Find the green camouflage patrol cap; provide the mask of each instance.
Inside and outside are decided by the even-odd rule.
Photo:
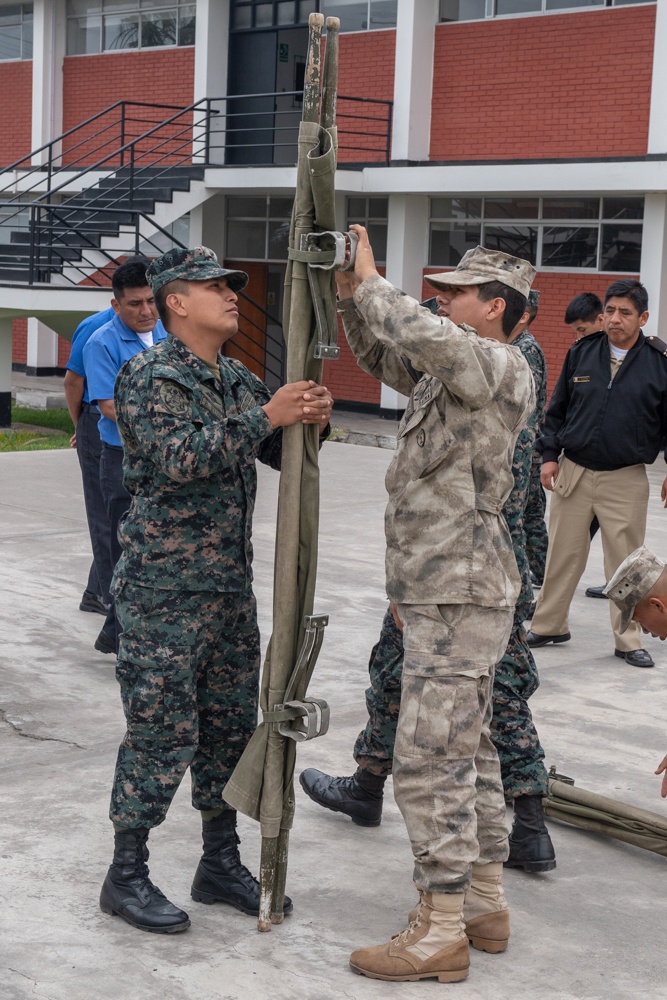
[[[621,612],[619,632],[624,633],[630,625],[636,606],[649,592],[659,579],[666,565],[646,546],[641,546],[629,555],[620,565],[604,590],[604,594],[615,603]]]
[[[236,292],[244,288],[248,282],[248,275],[242,271],[222,268],[214,251],[204,246],[200,246],[189,249],[174,248],[154,259],[147,268],[146,275],[149,285],[154,293],[172,280],[202,281],[220,277],[226,278],[229,287]]]
[[[445,289],[452,286],[479,285],[495,281],[501,282],[516,290],[527,299],[531,284],[536,274],[536,269],[527,261],[499,251],[494,251],[478,246],[464,254],[455,270],[425,276],[425,281],[439,289]]]

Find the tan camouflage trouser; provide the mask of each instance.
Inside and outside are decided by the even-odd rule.
[[[401,699],[393,767],[395,797],[406,823],[415,859],[414,880],[421,890],[439,892],[464,892],[470,885],[470,864],[506,861],[508,848],[504,798],[498,756],[490,738],[494,665],[505,651],[512,624],[512,608],[485,608],[473,605],[399,605],[399,612],[404,624],[405,655]]]

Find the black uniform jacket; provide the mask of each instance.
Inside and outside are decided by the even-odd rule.
[[[667,346],[657,338],[648,338],[641,334],[624,359],[613,381],[611,377],[609,341],[605,333],[601,332],[580,339],[570,348],[548,408],[543,429],[537,443],[543,462],[557,461],[562,451],[568,459],[583,467],[597,471],[610,471],[637,464],[654,462],[665,442],[667,427]]]

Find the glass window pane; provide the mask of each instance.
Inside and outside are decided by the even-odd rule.
[[[21,25],[12,26],[10,25],[0,26],[0,60],[18,59],[21,55]]]
[[[392,28],[396,27],[397,21],[397,0],[371,0],[370,13],[370,30],[377,30],[385,28]]]
[[[497,0],[496,15],[520,14],[541,11],[541,0]]]
[[[484,203],[484,219],[537,219],[539,203],[537,198],[485,198]]]
[[[134,12],[138,10],[139,4],[134,0],[102,0],[103,4],[103,11],[106,13],[110,13],[122,11],[129,12]]]
[[[260,27],[271,26],[273,23],[273,3],[263,3],[255,6],[255,26]]]
[[[138,47],[139,29],[139,16],[125,15],[104,16],[103,45],[103,50],[118,50]]]
[[[291,25],[295,23],[295,4],[294,0],[283,0],[277,4],[276,11],[276,23],[279,25],[283,25],[287,24]]]
[[[269,218],[278,219],[282,220],[291,218],[293,203],[293,198],[270,197],[269,206]]]
[[[88,18],[68,18],[67,53],[71,55],[78,54],[92,54],[101,52],[101,17],[92,17]]]
[[[582,8],[598,6],[605,6],[605,0],[546,0],[546,9],[548,10],[570,8]]]
[[[227,220],[227,235],[225,255],[239,259],[265,259],[265,245],[266,225],[264,221],[254,222]]]
[[[33,3],[23,3],[23,19],[24,21],[33,19]]]
[[[141,21],[141,47],[156,47],[176,44],[176,18],[168,14],[159,14],[142,14]]]
[[[537,227],[519,226],[501,226],[485,224],[483,232],[483,245],[488,249],[498,251],[528,260],[532,263],[536,263],[537,247]]]
[[[483,19],[485,16],[486,0],[440,0],[439,20],[442,22]]]
[[[0,25],[9,25],[20,24],[21,20],[21,4],[12,4],[12,5],[0,7]]]
[[[347,207],[348,225],[357,222],[361,225],[366,216],[366,198],[356,198],[352,197],[347,199]]]
[[[181,46],[195,45],[196,9],[194,5],[192,6],[184,6],[180,9],[179,16],[179,30],[178,45]]]
[[[644,215],[644,198],[603,198],[603,212],[602,217],[605,219],[642,219]]]
[[[599,218],[600,198],[567,198],[544,198],[542,218],[547,219],[571,219],[578,220]]]
[[[351,2],[351,0],[327,0],[319,5],[325,16],[335,16],[340,18],[341,24],[341,32],[368,30],[368,3],[364,0],[364,2]]]
[[[268,223],[268,233],[269,237],[268,258],[274,260],[287,260],[289,241],[289,222],[283,221],[273,221]]]
[[[248,6],[235,8],[233,14],[233,28],[237,29],[248,28],[252,28],[252,8]]]
[[[22,59],[31,59],[33,55],[33,24],[32,20],[24,20],[22,34]]]
[[[231,197],[227,199],[227,215],[231,218],[265,218],[267,213],[266,199],[262,197],[258,198],[250,197]]]
[[[153,0],[140,0],[140,5],[142,9],[154,9],[159,8],[163,10],[166,7],[174,7],[179,0]],[[136,7],[136,0],[135,2],[126,3],[126,6],[130,9]]]
[[[300,23],[307,22],[310,13],[316,13],[316,0],[299,0],[299,8],[298,19]]]
[[[626,224],[622,225],[602,225],[601,271],[640,272],[642,229],[641,225]]]
[[[368,203],[368,218],[381,219],[387,219],[388,215],[388,198],[369,198]]]
[[[369,223],[367,229],[370,241],[376,261],[381,262],[386,261],[387,241],[387,223]]]
[[[457,222],[447,223],[432,222],[430,226],[429,266],[456,266],[465,252],[481,244],[481,225],[463,225]]]
[[[481,218],[482,210],[482,199],[435,198],[431,200],[431,215],[433,218],[454,219],[461,219],[466,218],[477,219]]]
[[[545,227],[543,233],[542,267],[597,268],[598,227],[580,227],[570,226],[568,227]]]
[[[97,3],[92,0],[67,0],[67,12],[68,16],[76,15],[77,16],[86,16],[92,13],[98,12],[102,10],[102,0],[97,0]]]

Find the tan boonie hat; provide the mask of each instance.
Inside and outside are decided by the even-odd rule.
[[[199,246],[190,249],[174,248],[153,260],[147,268],[146,275],[149,285],[154,293],[172,280],[202,281],[220,277],[225,277],[229,286],[234,292],[239,291],[247,285],[249,279],[247,274],[242,271],[222,268],[214,251],[204,246]]]
[[[620,633],[624,633],[630,625],[636,606],[648,593],[659,579],[666,565],[646,546],[642,546],[630,554],[620,565],[604,589],[604,594],[615,603],[621,612]]]
[[[537,270],[527,261],[499,251],[492,251],[478,246],[464,254],[455,270],[436,274],[425,275],[425,281],[434,287],[440,289],[462,285],[479,285],[495,281],[501,282],[516,290],[527,298]]]

